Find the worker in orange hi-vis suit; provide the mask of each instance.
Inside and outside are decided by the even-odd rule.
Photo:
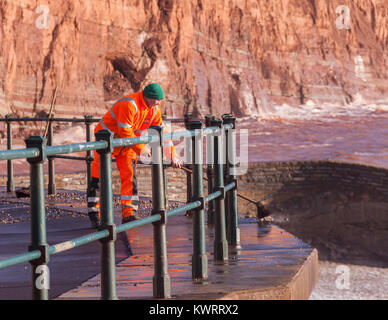
[[[103,117],[96,127],[95,132],[102,130],[108,130],[114,133],[114,138],[126,138],[139,136],[145,132],[150,126],[163,126],[166,134],[166,129],[162,122],[162,117],[159,105],[164,98],[165,94],[161,86],[156,83],[152,83],[144,88],[144,90],[128,95],[117,101],[114,105]],[[140,144],[129,147],[121,147],[115,148],[112,154],[116,160],[116,164],[120,174],[121,186],[122,223],[130,222],[137,219],[134,213],[138,210],[139,198],[137,192],[137,182],[135,173],[137,160],[137,156],[142,156],[151,157],[151,150],[146,144]],[[88,201],[88,214],[94,229],[99,226],[99,199],[98,195],[99,183],[99,154],[94,150],[94,158],[91,169],[92,178],[88,185],[87,195]],[[167,159],[171,161],[173,167],[179,168],[183,165],[176,152],[171,139],[164,142],[164,153]]]

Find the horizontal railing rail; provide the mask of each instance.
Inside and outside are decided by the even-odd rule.
[[[105,230],[83,236],[70,240],[50,246],[48,251],[50,255],[66,251],[104,238],[110,234]],[[18,255],[0,260],[0,269],[21,263],[37,259],[41,257],[41,253],[38,249],[30,252]],[[154,215],[152,216],[117,226],[116,231],[119,233],[138,227],[160,221],[162,217],[159,215]],[[167,211],[167,216],[169,217],[200,207],[202,203],[199,201],[195,201],[180,207]],[[221,192],[217,191],[205,197],[205,202],[209,202],[221,196]],[[225,191],[231,190],[235,187],[235,183],[231,183],[225,186]]]
[[[55,122],[65,122],[84,123],[86,119],[80,118],[60,118],[50,117],[52,118],[44,117],[12,117],[11,116],[4,118],[0,118],[0,122],[44,122],[48,121]],[[167,121],[171,123],[183,123],[185,119],[171,119],[165,118],[164,122],[165,121]],[[89,117],[86,121],[91,122],[98,122],[102,119],[100,118],[93,118]]]
[[[50,117],[21,117],[23,118],[12,117],[11,113],[4,118],[0,118],[0,122],[6,122],[7,128],[7,149],[11,151],[13,142],[12,131],[12,122],[48,122],[48,145],[53,146],[54,135],[52,123],[57,122],[84,123],[86,128],[86,142],[91,141],[91,124],[98,122],[102,119],[98,118],[94,118],[90,115],[85,115],[84,118],[60,118],[52,116]],[[93,160],[93,150],[98,150],[91,147],[81,150],[87,152],[85,157],[68,156],[60,155],[70,152],[63,152],[52,155],[48,154],[48,161],[49,165],[48,170],[48,175],[49,179],[48,186],[48,192],[51,196],[56,193],[55,175],[55,167],[54,160],[57,159],[78,160],[85,161],[87,169],[86,180],[89,181],[91,177],[91,164]],[[32,157],[28,154],[24,157],[19,155],[24,151],[14,151],[14,155],[9,157],[7,163],[7,191],[11,192],[15,190],[14,183],[13,165],[12,160],[22,158]],[[163,115],[164,122],[175,123],[182,123],[186,121],[186,119],[170,119]],[[191,135],[187,132],[182,134],[183,135],[177,138],[184,138]],[[115,141],[115,143],[124,145],[125,142],[121,141],[122,142]],[[176,134],[175,134],[168,139],[175,139]],[[66,146],[66,148],[71,148],[71,146]],[[0,160],[4,160],[2,157]],[[190,190],[190,185],[188,189]]]
[[[202,122],[185,116],[186,131],[162,134],[162,127],[151,127],[150,135],[130,138],[114,139],[111,132],[103,130],[96,133],[96,141],[58,146],[46,145],[47,141],[44,137],[33,136],[26,140],[26,149],[0,150],[0,160],[27,159],[30,165],[31,233],[31,244],[27,253],[20,254],[0,260],[0,269],[21,263],[30,262],[32,266],[32,295],[34,299],[48,299],[48,288],[36,286],[36,269],[40,266],[47,267],[50,256],[96,241],[101,241],[101,295],[103,299],[116,299],[115,257],[114,244],[118,233],[149,224],[154,224],[154,268],[155,274],[153,280],[155,298],[171,298],[170,279],[168,272],[166,233],[167,218],[186,212],[193,212],[193,243],[192,276],[195,280],[207,278],[207,256],[205,250],[204,221],[204,212],[206,204],[214,204],[214,222],[215,226],[214,261],[224,261],[228,259],[228,244],[239,247],[239,232],[237,214],[236,177],[230,174],[229,166],[234,166],[235,154],[226,155],[226,166],[222,162],[221,153],[223,149],[221,134],[225,132],[225,145],[235,150],[236,141],[228,135],[228,131],[235,128],[235,118],[228,114],[223,116],[223,120],[213,118],[206,122],[207,128],[202,128]],[[101,225],[98,231],[87,234],[80,237],[52,245],[46,242],[46,219],[43,174],[43,163],[53,157],[61,157],[65,154],[95,150],[100,154],[100,174],[101,186],[100,195]],[[132,146],[149,142],[152,149],[152,211],[150,216],[116,226],[113,221],[113,202],[111,164],[111,153],[115,147]],[[165,209],[166,190],[164,182],[163,141],[185,138],[191,152],[188,152],[193,168],[191,193],[186,205],[169,210]],[[208,141],[213,143],[214,148],[213,153],[212,172],[208,171],[209,191],[207,196],[203,196],[203,165],[202,138],[206,135],[210,135]],[[77,157],[66,156],[76,161]]]

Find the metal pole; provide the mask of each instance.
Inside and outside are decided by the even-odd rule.
[[[228,160],[226,164],[226,170],[227,182],[228,184],[234,182],[236,187],[229,191],[228,194],[226,205],[229,209],[229,222],[227,231],[229,244],[237,248],[241,248],[240,243],[240,231],[238,221],[238,208],[237,181],[235,172],[236,168],[236,135],[235,124],[236,118],[230,115],[223,118],[223,124],[233,124],[233,129],[230,130],[228,129],[226,134],[228,138],[227,140],[228,145],[227,152],[228,156]]]
[[[222,195],[215,200],[215,229],[214,252],[214,257],[215,261],[223,261],[228,259],[228,245],[226,237],[225,214],[225,205],[224,200],[225,196],[224,183],[224,177],[222,159],[222,121],[219,119],[211,120],[211,126],[219,126],[219,131],[215,133],[215,139],[214,143],[215,151],[215,171],[215,190],[220,190]]]
[[[208,264],[206,252],[205,237],[204,207],[203,186],[203,166],[202,137],[202,123],[199,121],[191,121],[189,125],[190,130],[196,130],[196,135],[192,139],[192,155],[193,177],[193,190],[192,199],[201,200],[202,206],[193,210],[193,245],[192,268],[192,275],[193,279],[206,279],[208,276]]]
[[[192,148],[191,143],[191,138],[186,138],[185,157],[185,161],[186,165],[185,165],[188,169],[192,169],[192,166],[190,165],[192,157],[191,152]],[[187,172],[186,171],[186,175],[187,195],[187,202],[185,203],[188,203],[192,202],[192,177],[191,173]],[[192,113],[186,113],[184,116],[184,121],[186,130],[189,130],[189,124],[193,116]],[[192,211],[188,211],[186,214],[190,215]]]
[[[13,170],[13,164],[11,160],[7,160],[7,192],[13,192],[14,190]],[[10,150],[12,149],[12,134],[11,121],[8,120],[13,116],[9,114],[5,116],[6,120],[7,130],[7,149]]]
[[[228,150],[229,144],[229,134],[228,130],[223,129],[222,131],[224,135],[223,136],[224,140],[222,152],[223,152],[225,163],[223,163],[224,183],[229,181],[228,180],[229,158],[229,154]],[[226,191],[224,200],[225,204],[225,216],[226,234],[228,242],[229,244],[230,242],[230,216],[229,197],[229,193],[227,192]],[[222,116],[223,124],[225,124],[225,119],[232,115],[230,114],[223,114]]]
[[[87,185],[88,185],[91,179],[91,165],[93,161],[93,151],[89,150],[87,151],[86,152],[86,156],[87,176]],[[91,123],[92,115],[84,115],[85,122],[86,128],[86,142],[90,142],[91,140],[92,133],[91,128]]]
[[[48,194],[51,195],[56,194],[55,174],[55,168],[54,159],[56,158],[50,157],[48,159],[48,173],[49,177],[48,188]],[[48,145],[51,146],[53,145],[53,130],[52,121],[49,120],[48,135]]]
[[[207,148],[206,153],[207,171],[206,171],[208,182],[208,192],[209,194],[213,192],[214,180],[214,138],[213,134],[208,134],[206,137],[206,146]],[[208,216],[208,224],[213,226],[215,218],[214,201],[208,201],[208,208],[207,212]],[[211,121],[215,117],[211,115],[205,115],[206,127],[211,127]]]
[[[46,159],[45,149],[47,140],[40,136],[32,136],[26,140],[26,148],[37,148],[40,150],[39,157],[26,159],[30,165],[30,196],[31,218],[31,244],[28,249],[29,251],[38,250],[42,253],[38,259],[30,261],[32,268],[32,298],[35,300],[48,300],[49,280],[49,272],[47,264],[49,259],[48,249],[49,247],[46,240],[46,220],[45,205],[44,182],[44,175],[43,164]]]
[[[113,150],[113,137],[112,133],[106,130],[102,130],[96,133],[96,141],[106,141],[108,145],[106,149],[98,150],[100,158],[100,174],[101,188],[100,205],[101,221],[100,230],[109,230],[109,236],[101,240],[101,299],[108,300],[117,300],[116,289],[115,251],[116,229],[113,218],[113,195],[112,186],[111,163],[111,154]]]
[[[149,130],[150,134],[157,137],[158,141],[151,143],[152,151],[152,214],[154,215],[158,214],[162,217],[160,221],[153,223],[154,243],[154,266],[153,289],[153,294],[154,298],[171,298],[171,281],[168,272],[167,246],[166,235],[166,228],[167,216],[165,206],[164,170],[163,165],[162,130],[162,126],[151,126]]]
[[[163,179],[164,183],[165,197],[165,208],[169,208],[168,204],[167,193],[167,173],[164,169],[163,171]],[[163,114],[162,117],[163,124],[165,125],[165,121],[167,120],[167,114]]]

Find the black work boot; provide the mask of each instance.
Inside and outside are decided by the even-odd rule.
[[[87,192],[87,197],[88,215],[91,222],[92,229],[93,228],[98,228],[99,224],[100,224],[99,213],[99,183],[99,179],[97,178],[93,178],[93,176],[89,182]]]
[[[98,212],[89,212],[88,214],[91,224],[91,228],[96,229],[100,226],[100,220],[98,216]]]

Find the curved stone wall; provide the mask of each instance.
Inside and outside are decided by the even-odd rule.
[[[351,263],[384,266],[388,266],[388,169],[342,162],[324,161],[304,162],[272,162],[251,164],[247,174],[239,178],[239,192],[256,199],[267,199],[263,202],[269,207],[274,222],[301,239],[317,248],[321,259],[340,261]],[[244,208],[244,204],[240,201],[240,213],[247,210],[254,211],[253,204]]]

